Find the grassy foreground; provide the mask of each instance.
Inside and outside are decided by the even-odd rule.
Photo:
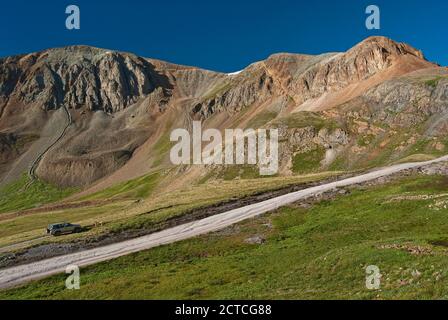
[[[0,292],[0,299],[112,299],[142,299],[229,299],[233,298],[252,299],[411,299],[448,299],[447,277],[448,273],[448,181],[446,177],[432,176],[427,177],[409,177],[386,185],[352,190],[349,195],[339,195],[334,199],[321,201],[308,208],[299,205],[286,207],[267,215],[247,221],[216,233],[134,254],[81,269],[81,290],[71,291],[65,289],[65,275],[54,276],[16,289]],[[382,275],[380,290],[366,290],[366,268],[369,264],[379,266]],[[263,243],[253,243],[256,237],[265,239]]]
[[[337,175],[336,172],[300,176],[245,179],[227,181],[209,181],[181,188],[174,192],[160,190],[159,185],[164,183],[160,173],[154,173],[117,185],[84,198],[71,202],[72,206],[17,215],[15,212],[11,213],[0,214],[0,252],[9,250],[10,246],[20,249],[50,242],[67,242],[108,233],[141,228],[151,229],[170,218],[183,216],[191,210],[216,204],[231,199],[239,198],[257,193],[276,189],[307,182],[317,181]],[[89,231],[57,238],[49,237],[43,237],[45,228],[48,224],[61,221],[66,221],[92,227]],[[22,191],[22,196],[15,197],[13,193],[5,195],[5,199],[33,199],[37,196],[45,195],[45,189],[40,193],[29,188]],[[49,199],[53,193],[49,192]],[[168,177],[169,182],[173,177]],[[32,201],[27,204],[32,206]]]
[[[44,204],[54,202],[62,199],[76,192],[75,188],[60,189],[47,183],[38,180],[32,183],[31,184],[28,175],[24,174],[19,180],[8,185],[0,189],[0,213],[11,211],[22,210],[38,207]]]

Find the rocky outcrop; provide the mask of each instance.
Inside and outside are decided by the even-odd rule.
[[[255,63],[242,72],[219,83],[194,106],[193,113],[207,118],[214,113],[224,111],[237,112],[255,103],[263,103],[273,96],[282,96],[286,99],[293,99],[295,104],[300,105],[308,100],[320,97],[326,93],[336,92],[370,78],[393,67],[399,68],[404,58],[411,57],[422,64],[416,64],[411,72],[420,68],[435,66],[425,60],[423,54],[419,51],[406,44],[398,43],[384,37],[370,37],[345,53],[332,53],[315,56],[283,53],[270,56],[267,60]],[[409,70],[404,70],[400,73],[405,73]],[[388,80],[387,76],[382,81]]]
[[[307,58],[299,55],[295,58],[302,63],[290,63],[288,64],[296,66],[285,71],[284,64],[285,56],[277,55],[270,58],[267,62],[268,67],[275,70],[280,73],[287,76],[285,84],[298,103],[302,103],[309,99],[318,97],[325,93],[340,90],[352,84],[369,78],[399,62],[400,57],[409,55],[424,60],[422,53],[406,44],[398,43],[383,37],[370,37],[345,53],[326,54],[315,57]],[[290,61],[293,57],[289,55],[287,57]]]
[[[226,111],[231,113],[235,113],[239,112],[255,103],[259,103],[267,100],[275,95],[275,87],[274,80],[264,69],[255,68],[246,71],[237,77],[227,77],[218,83],[202,96],[192,109],[192,114],[198,115],[202,118],[207,118],[216,113]]]
[[[134,55],[81,46],[74,46],[65,48],[49,50],[31,55],[16,57],[0,61],[0,96],[12,96],[24,104],[37,104],[46,110],[58,109],[63,103],[67,108],[77,109],[82,108],[94,111],[101,110],[112,113],[123,109],[149,94],[156,88],[162,86],[169,91],[169,85],[166,78],[157,72],[152,64],[147,60]]]

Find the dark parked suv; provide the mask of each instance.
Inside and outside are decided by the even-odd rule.
[[[82,231],[82,227],[79,225],[63,222],[64,223],[49,224],[47,228],[47,233],[56,236],[67,234],[77,233]]]

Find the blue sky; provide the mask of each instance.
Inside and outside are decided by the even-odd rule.
[[[334,1],[316,0],[312,1],[290,0],[157,0],[129,0],[125,1],[101,0],[42,1],[16,0],[2,2],[0,14],[0,56],[32,52],[48,48],[77,44],[83,44],[135,53],[143,56],[225,72],[240,70],[252,62],[263,59],[275,52],[287,52],[315,54],[332,51],[344,51],[368,36],[375,35],[385,35],[397,41],[406,42],[423,51],[429,60],[448,66],[448,1],[442,0],[342,0]],[[370,4],[377,4],[381,10],[381,31],[370,31],[365,28],[365,8]],[[81,30],[70,31],[65,28],[65,8],[71,4],[79,5],[81,12]]]

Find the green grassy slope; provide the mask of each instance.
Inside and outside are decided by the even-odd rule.
[[[100,191],[88,196],[82,198],[81,200],[88,200],[121,198],[128,199],[126,198],[137,199],[144,198],[148,197],[156,186],[159,181],[160,173],[156,172],[155,173],[151,173],[138,178],[127,181],[108,188]]]
[[[81,269],[81,290],[69,291],[64,288],[65,275],[56,276],[30,284],[21,288],[0,292],[0,299],[23,298],[62,298],[66,299],[105,298],[131,299],[136,298],[186,298],[190,299],[223,298],[280,298],[367,299],[448,298],[447,278],[448,274],[448,210],[445,206],[448,202],[448,179],[436,176],[426,177],[409,177],[386,185],[352,190],[349,195],[339,195],[334,199],[321,201],[306,209],[299,206],[286,207],[265,216],[250,220],[216,233],[120,258],[112,261]],[[369,265],[377,265],[382,273],[381,290],[371,291],[365,288],[365,268]],[[245,241],[255,235],[266,239],[263,244],[250,244]]]
[[[237,180],[201,183],[184,187],[174,192],[160,192],[157,188],[164,178],[163,173],[156,172],[114,186],[70,203],[72,205],[51,210],[44,210],[37,212],[19,215],[11,214],[4,215],[0,221],[0,247],[8,246],[21,243],[20,249],[27,247],[50,242],[69,242],[111,232],[118,232],[126,230],[146,228],[150,230],[161,225],[170,218],[182,216],[191,213],[191,210],[209,206],[225,201],[298,184],[321,180],[332,176],[337,173],[324,173],[304,176],[284,177],[271,177],[263,179],[257,179]],[[47,225],[59,221],[66,221],[92,227],[86,232],[55,238],[42,238],[42,233]],[[38,205],[32,202],[26,204],[31,206]],[[249,175],[254,170],[250,170],[245,174]]]
[[[67,197],[77,191],[73,188],[61,189],[38,180],[28,185],[29,181],[28,175],[24,174],[21,179],[0,189],[0,213],[18,210],[22,210],[40,206],[49,203],[57,201]]]

